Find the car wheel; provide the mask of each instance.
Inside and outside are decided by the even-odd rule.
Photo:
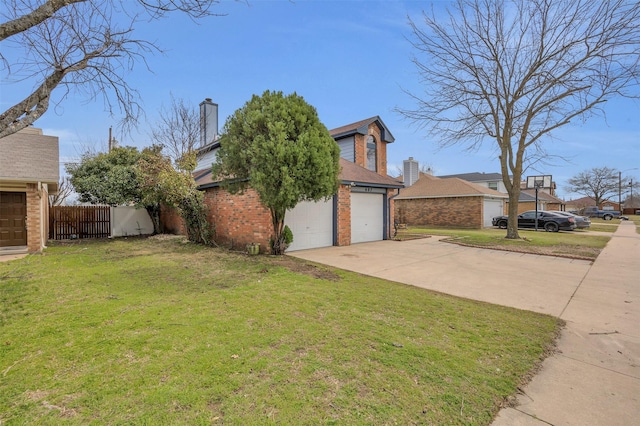
[[[553,222],[549,222],[545,224],[545,231],[550,232],[558,232],[559,230],[559,228],[557,224]]]
[[[507,221],[499,221],[498,223],[498,227],[501,229],[506,229],[507,227]]]
[[[613,216],[611,215],[604,215],[603,218],[605,220],[612,220]]]

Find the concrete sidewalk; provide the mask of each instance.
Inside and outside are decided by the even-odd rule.
[[[463,247],[440,242],[438,237],[403,242],[387,241],[293,252],[293,256],[337,267],[458,296],[550,314],[564,319],[567,323],[559,342],[559,353],[545,360],[541,370],[518,397],[518,407],[501,410],[493,425],[640,425],[640,239],[632,222],[622,222],[611,240],[595,262]]]
[[[524,393],[518,397],[518,407],[501,410],[493,425],[640,425],[640,238],[632,222],[622,222],[613,237],[591,267],[560,316],[567,323],[559,342],[559,353],[545,360],[542,369],[524,389]]]

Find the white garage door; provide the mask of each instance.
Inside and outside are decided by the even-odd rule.
[[[498,216],[504,215],[503,208],[503,200],[489,199],[484,199],[484,208],[483,227],[492,227],[492,218]]]
[[[383,203],[384,199],[382,194],[361,193],[351,193],[351,242],[355,243],[373,241],[378,241],[383,239]]]
[[[331,200],[314,202],[310,201],[300,203],[292,210],[287,211],[285,218],[285,225],[289,226],[293,234],[293,242],[289,247],[287,251],[291,251],[322,247],[333,246],[333,201]]]

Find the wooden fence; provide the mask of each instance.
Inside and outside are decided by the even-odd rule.
[[[110,206],[54,206],[50,208],[49,223],[49,238],[55,240],[97,238],[105,238],[110,236],[111,230]]]

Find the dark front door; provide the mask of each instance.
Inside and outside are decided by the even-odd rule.
[[[27,246],[26,221],[26,193],[16,192],[0,192],[0,247],[19,246]]]

